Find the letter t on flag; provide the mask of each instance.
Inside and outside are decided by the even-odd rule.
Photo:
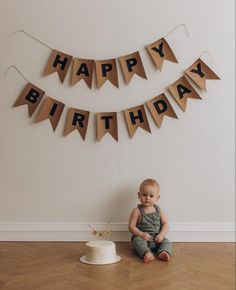
[[[118,141],[118,132],[117,117],[117,113],[115,112],[105,112],[103,113],[98,113],[96,114],[97,126],[97,138],[99,142],[107,132],[117,141]]]

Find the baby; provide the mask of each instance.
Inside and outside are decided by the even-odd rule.
[[[157,252],[157,256],[160,260],[169,261],[172,254],[172,247],[171,242],[164,236],[167,234],[169,226],[167,218],[163,211],[159,206],[155,204],[160,198],[160,189],[159,185],[157,181],[152,179],[146,179],[141,183],[140,188],[138,194],[141,204],[139,204],[137,208],[134,208],[130,216],[129,223],[129,231],[133,234],[132,238],[132,242],[134,247],[138,254],[143,260],[143,262],[148,262],[154,260],[154,256],[153,252]]]

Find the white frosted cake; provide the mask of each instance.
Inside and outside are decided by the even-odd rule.
[[[116,247],[114,242],[105,240],[96,240],[88,242],[86,244],[87,247],[85,256],[81,257],[79,261],[90,264],[96,264],[100,265],[105,264],[109,264],[117,262],[121,259],[120,257],[116,255]]]

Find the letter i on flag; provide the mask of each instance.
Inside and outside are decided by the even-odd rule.
[[[96,114],[97,126],[97,138],[99,142],[107,132],[117,141],[118,141],[118,132],[117,117],[117,113],[115,112],[107,112],[101,113],[101,112]]]
[[[220,79],[215,73],[215,72],[210,69],[199,57],[186,71],[185,69],[185,74],[189,77],[190,77],[193,82],[201,89],[206,91],[206,80],[209,79]]]
[[[61,83],[63,83],[65,78],[71,62],[73,57],[69,55],[59,51],[53,49],[50,56],[44,71],[44,74],[45,76],[51,74],[55,72],[57,72]]]
[[[58,101],[52,98],[48,97],[44,100],[44,101],[43,105],[42,105],[39,113],[36,118],[36,122],[39,122],[47,119],[51,120],[50,121],[54,132],[57,126],[63,110],[64,108],[64,103]]]
[[[178,63],[178,61],[175,56],[167,41],[163,38],[161,38],[161,39],[146,46],[146,48],[152,59],[154,63],[160,71],[161,71],[164,60],[167,60],[176,63]]]
[[[151,132],[146,114],[145,109],[143,105],[141,105],[125,110],[124,109],[124,113],[127,126],[130,137],[133,137],[138,127],[140,127],[149,132],[150,134]]]
[[[45,92],[43,91],[39,88],[31,83],[28,83],[23,90],[17,99],[13,106],[14,107],[22,106],[27,104],[28,106],[28,110],[30,118],[38,106]]]
[[[146,102],[147,107],[148,107],[155,122],[157,126],[157,127],[161,127],[161,126],[164,116],[167,116],[178,119],[177,115],[176,114],[168,100],[164,93]]]

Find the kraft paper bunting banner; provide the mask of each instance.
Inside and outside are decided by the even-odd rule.
[[[68,134],[77,129],[79,132],[83,140],[85,140],[90,112],[81,109],[73,108],[69,108],[67,114],[65,127],[64,132],[64,136],[68,135]]]
[[[164,93],[146,102],[147,107],[148,107],[153,118],[157,126],[157,127],[161,127],[161,126],[164,116],[167,116],[178,119],[178,118],[175,112]]]
[[[97,138],[99,142],[107,132],[117,141],[118,141],[118,132],[117,117],[117,113],[115,112],[98,112],[100,113],[96,113],[97,127]]]
[[[119,57],[119,59],[122,70],[126,83],[129,84],[129,83],[132,78],[134,74],[136,74],[143,78],[147,79],[147,78],[142,61],[140,55],[138,51],[135,52],[131,54]]]
[[[151,132],[145,110],[144,105],[141,105],[125,110],[124,111],[125,118],[128,130],[130,137],[133,137],[138,127],[140,127],[149,132],[150,134]]]
[[[55,72],[57,72],[61,83],[63,83],[67,73],[69,67],[73,57],[69,55],[54,49],[51,52],[51,53],[44,71],[44,74],[45,76],[51,74]]]
[[[29,82],[24,88],[14,104],[13,107],[16,107],[24,105],[28,105],[28,111],[30,118],[38,106],[41,101],[42,97],[44,96],[45,92],[36,86]]]
[[[117,69],[116,60],[114,57],[113,59],[103,60],[96,60],[95,63],[96,73],[97,81],[97,85],[99,89],[108,79],[114,86],[119,87],[118,82],[118,78]]]
[[[47,119],[51,120],[50,121],[54,132],[59,122],[59,121],[64,108],[64,103],[58,101],[50,97],[47,97],[44,101],[43,105],[42,105],[39,113],[36,118],[36,122],[39,122]]]
[[[94,60],[75,58],[73,60],[72,76],[71,83],[73,85],[83,79],[89,88],[91,89],[92,85],[92,81],[94,66]]]
[[[201,58],[198,58],[189,68],[185,70],[185,74],[190,77],[191,80],[201,89],[206,91],[206,80],[209,79],[221,79],[215,73],[215,72],[210,69]]]
[[[152,59],[154,63],[161,72],[164,60],[167,60],[176,63],[178,63],[178,61],[175,56],[167,41],[166,42],[165,38],[162,38],[146,46],[146,48]]]
[[[174,98],[183,111],[185,111],[186,110],[187,98],[200,99],[202,99],[201,98],[196,91],[189,82],[186,78],[187,77],[183,76],[180,78],[170,86],[168,86],[168,88]]]

